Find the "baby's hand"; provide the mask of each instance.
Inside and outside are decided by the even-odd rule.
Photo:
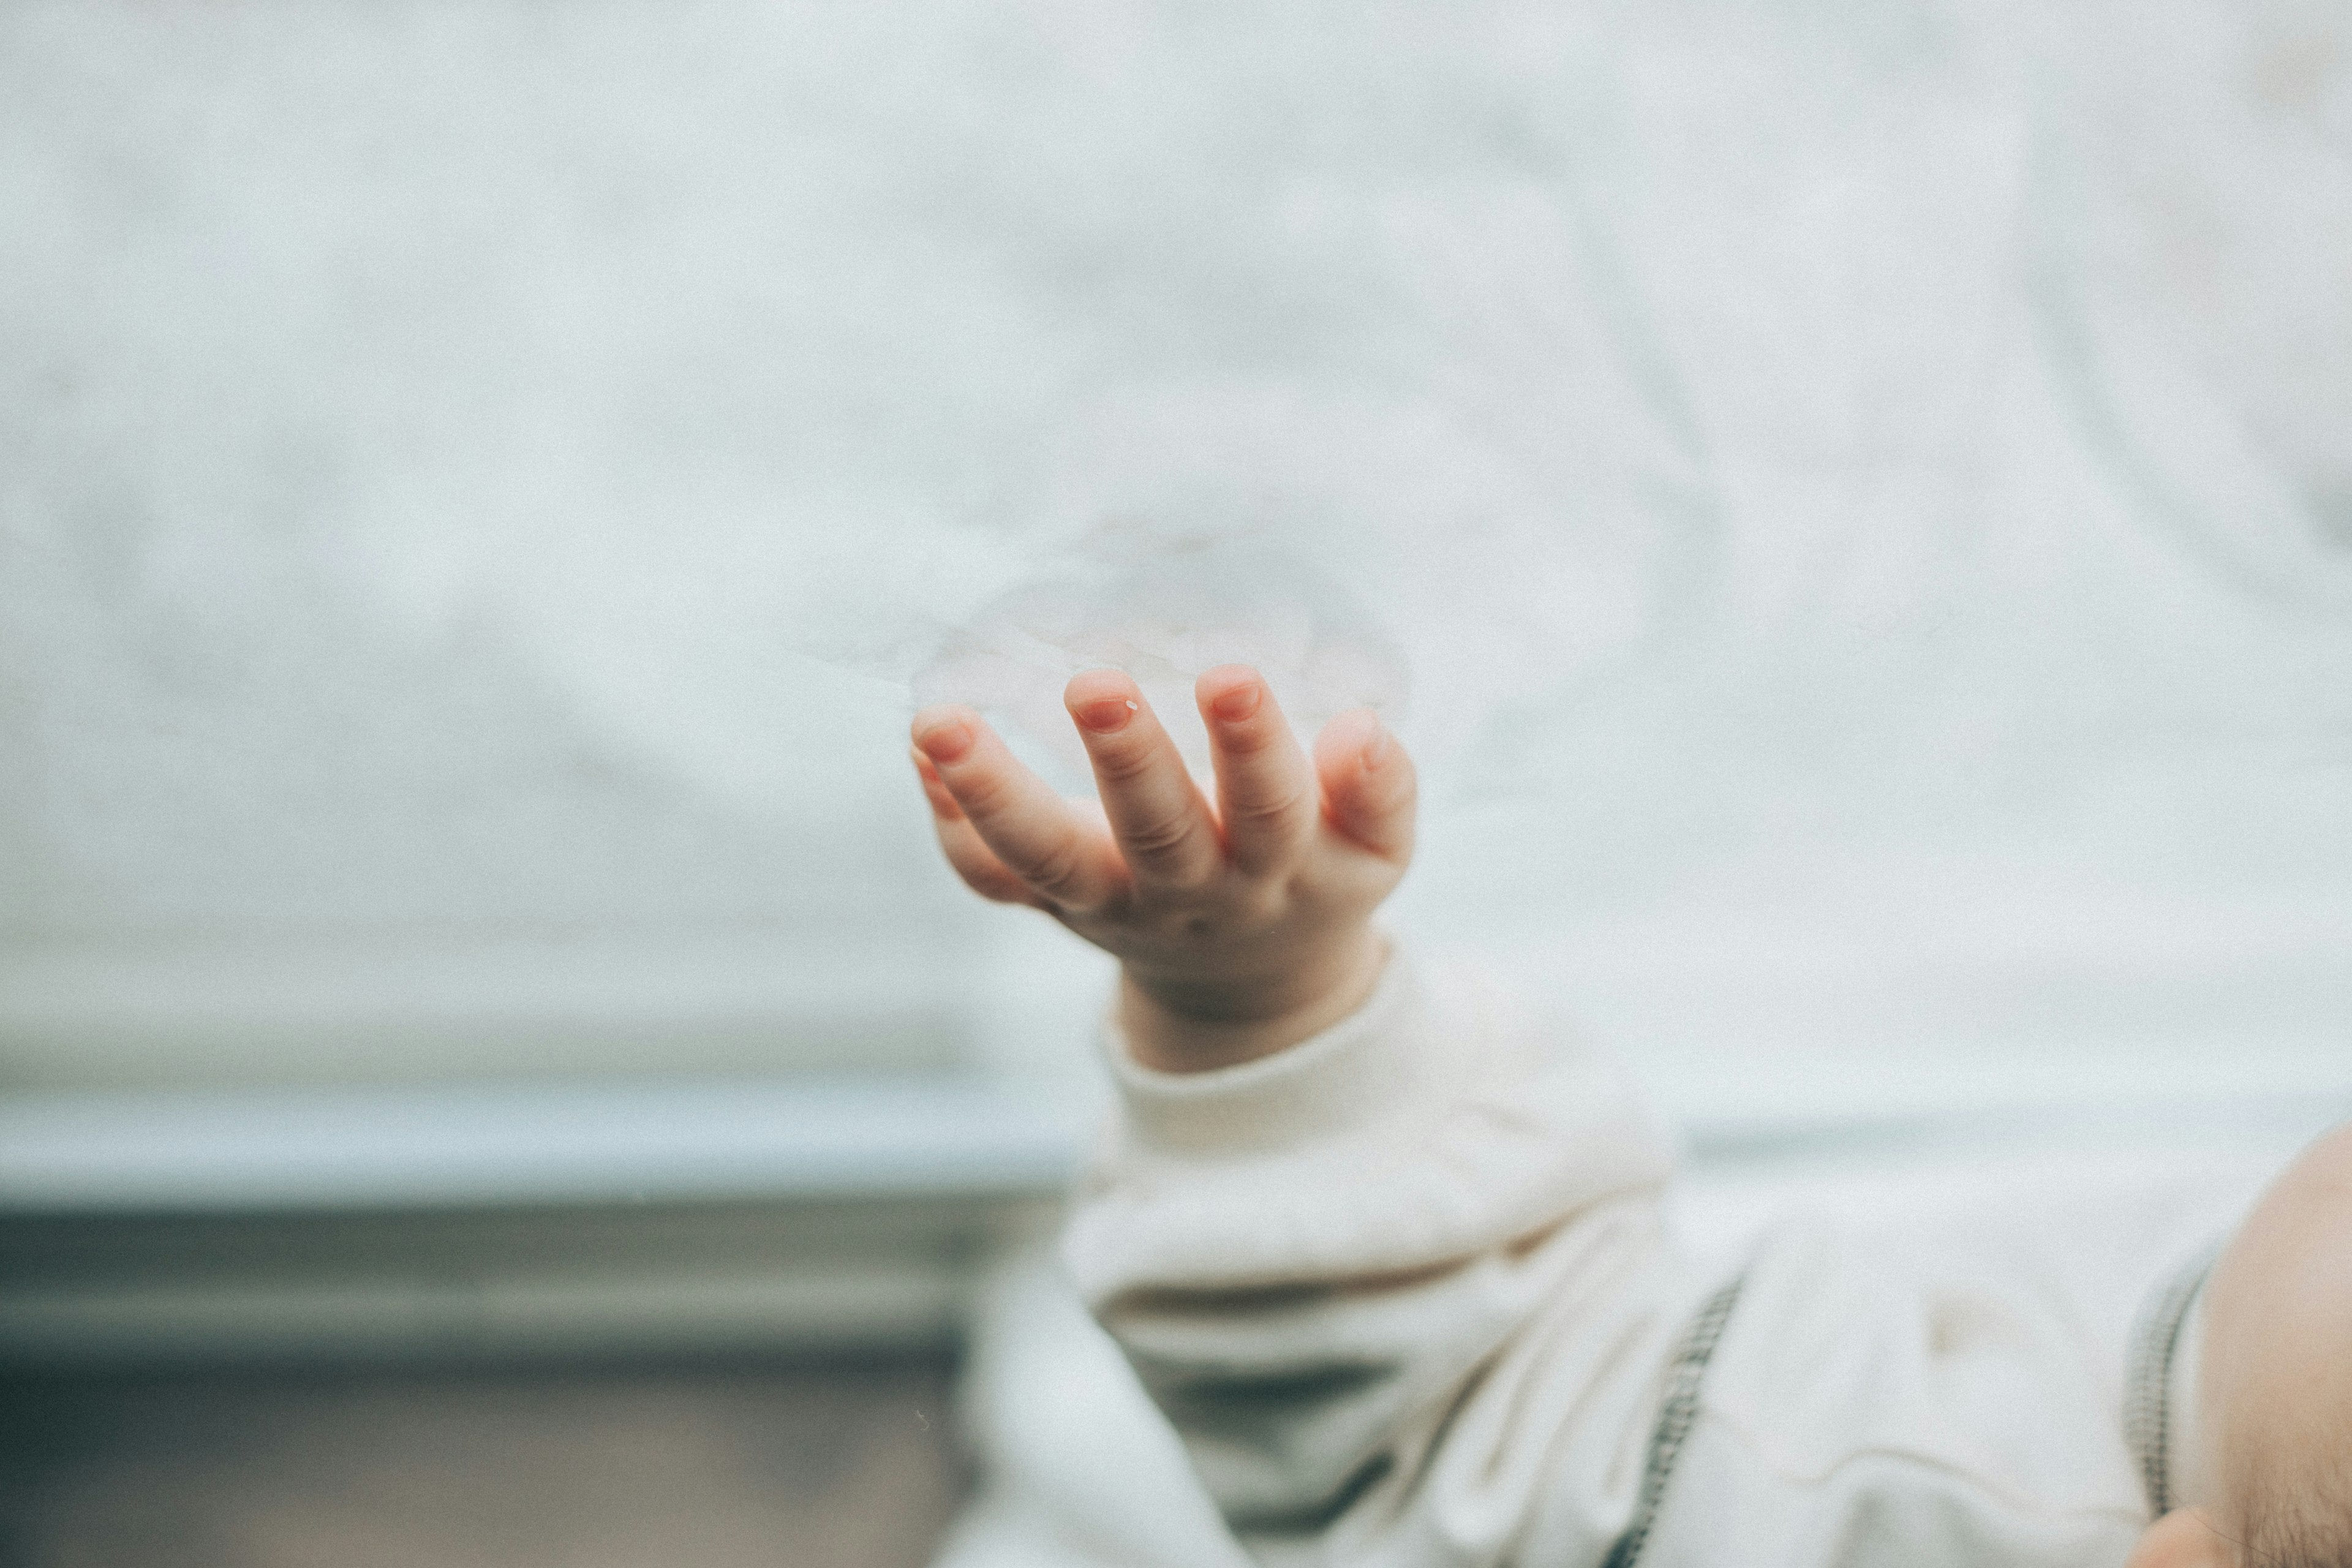
[[[936,706],[915,716],[913,753],[947,858],[970,886],[989,899],[1036,907],[1122,961],[1121,1018],[1139,1060],[1164,1070],[1200,1070],[1260,1057],[1300,1040],[1351,1012],[1371,990],[1384,954],[1370,920],[1411,858],[1415,795],[1412,763],[1369,710],[1339,716],[1318,737],[1311,765],[1255,670],[1230,664],[1200,676],[1195,697],[1211,739],[1218,799],[1213,812],[1132,679],[1112,669],[1084,672],[1065,691],[1100,787],[1101,803],[1064,801],[1022,763],[971,710]]]

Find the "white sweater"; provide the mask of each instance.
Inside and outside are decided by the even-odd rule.
[[[1612,1065],[1474,973],[1425,978],[1399,955],[1360,1012],[1279,1056],[1209,1074],[1157,1075],[1109,1041],[1122,1109],[1082,1185],[1063,1252],[1079,1289],[1171,1420],[1234,1533],[1261,1562],[1433,1568],[1442,1564],[2119,1564],[2189,1445],[2178,1327],[2198,1265],[2230,1209],[2156,1196],[2084,1225],[1950,1226],[1914,1236],[1782,1226],[1742,1263],[1707,1268],[1678,1247],[1662,1207],[1674,1148]]]

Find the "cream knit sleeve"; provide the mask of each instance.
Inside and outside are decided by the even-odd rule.
[[[1109,1031],[1121,1108],[1082,1187],[1063,1249],[1076,1284],[1179,1431],[1204,1483],[1242,1543],[1266,1563],[1397,1564],[1599,1563],[1631,1513],[1670,1342],[1697,1297],[1663,1240],[1658,1205],[1671,1151],[1612,1065],[1520,1009],[1495,984],[1469,973],[1425,976],[1398,953],[1362,1010],[1279,1056],[1214,1072],[1177,1077],[1140,1069]]]

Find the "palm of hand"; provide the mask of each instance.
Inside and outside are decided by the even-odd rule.
[[[1194,693],[1211,741],[1217,799],[1213,808],[1135,684],[1117,670],[1092,670],[1073,678],[1064,696],[1096,775],[1100,803],[1065,801],[1020,762],[976,714],[958,707],[929,708],[915,717],[913,754],[947,858],[969,886],[987,899],[1038,908],[1123,963],[1122,1011],[1138,1054],[1150,1065],[1182,1069],[1218,1066],[1276,1050],[1345,1015],[1370,990],[1381,953],[1370,917],[1401,878],[1412,855],[1415,785],[1411,761],[1368,710],[1333,719],[1306,756],[1255,670],[1226,665],[1201,675]]]

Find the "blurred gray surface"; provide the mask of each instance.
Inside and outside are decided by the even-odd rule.
[[[231,1374],[165,1378],[0,1378],[0,1563],[10,1568],[911,1568],[924,1561],[965,1483],[945,1415],[950,1368],[937,1358],[827,1363],[756,1362],[395,1373]]]
[[[8,1215],[0,1221],[0,1368],[279,1364],[371,1356],[428,1363],[439,1357],[757,1352],[775,1349],[870,1352],[935,1350],[956,1342],[982,1270],[999,1247],[1041,1225],[1038,1201],[979,1192],[945,1198],[842,1197],[830,1202],[649,1203],[620,1208],[511,1205],[420,1212],[368,1208]]]
[[[1054,1194],[1068,1178],[1079,1127],[1034,1098],[989,1079],[927,1075],[884,1079],[655,1084],[29,1096],[0,1100],[0,1214],[105,1215],[448,1211],[508,1203],[635,1204],[764,1199],[783,1203]]]

